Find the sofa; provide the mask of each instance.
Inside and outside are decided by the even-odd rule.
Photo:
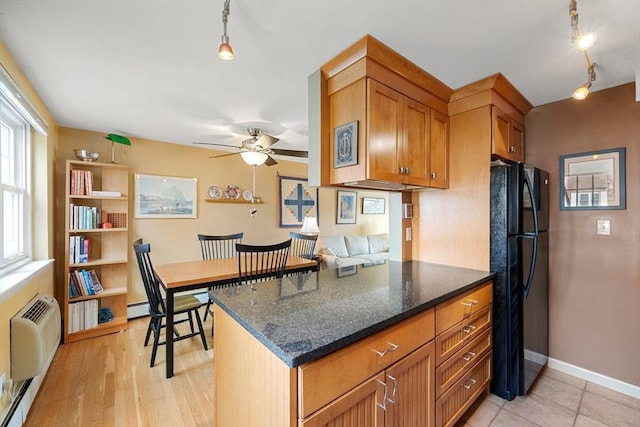
[[[316,253],[322,257],[322,268],[332,268],[345,267],[353,265],[360,265],[369,266],[384,263],[389,257],[389,236],[387,232],[382,234],[364,235],[343,235],[321,236],[319,238]]]

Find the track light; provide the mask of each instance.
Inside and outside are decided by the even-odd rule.
[[[588,65],[588,82],[574,91],[573,95],[572,95],[574,99],[581,100],[585,99],[588,96],[590,87],[592,86],[592,82],[595,81],[596,77],[595,69],[596,63],[590,64],[587,56],[586,58]],[[585,54],[586,57],[586,51]]]
[[[593,46],[597,39],[597,35],[594,33],[590,33],[582,34],[579,28],[578,23],[577,0],[570,0],[569,9],[569,13],[571,21],[571,27],[572,33],[571,40],[577,49],[584,53],[588,74],[588,81],[582,86],[575,90],[572,96],[574,99],[581,100],[585,99],[589,95],[589,90],[596,78],[595,69],[596,63],[592,64],[588,55],[587,50]]]
[[[223,34],[221,38],[221,43],[218,49],[218,57],[223,60],[232,60],[234,57],[234,52],[229,42],[229,38],[227,34],[227,26],[228,18],[230,11],[230,0],[225,0],[224,7],[222,12],[223,30]]]

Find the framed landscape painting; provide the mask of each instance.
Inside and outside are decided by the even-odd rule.
[[[134,212],[135,218],[197,218],[197,178],[189,178],[139,174],[135,174],[135,189]]]

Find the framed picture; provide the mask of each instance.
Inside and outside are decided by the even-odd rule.
[[[615,148],[560,156],[560,210],[601,210],[626,209],[625,184],[625,148]]]
[[[362,197],[362,214],[385,214],[385,198],[374,198]]]
[[[337,270],[337,277],[344,277],[353,275],[357,274],[357,265],[350,265],[352,266],[338,267]]]
[[[337,213],[336,224],[356,224],[356,215],[357,193],[354,191],[350,191],[338,190],[337,195]]]
[[[338,168],[357,164],[358,162],[357,156],[358,146],[358,121],[355,121],[339,126],[334,129],[334,168]]]
[[[188,178],[153,175],[135,174],[135,189],[134,218],[197,218],[197,178]]]
[[[318,189],[310,187],[306,178],[297,178],[293,177],[279,176],[279,203],[280,207],[279,224],[280,227],[292,227],[301,228],[305,217],[316,217],[319,224],[318,195]]]

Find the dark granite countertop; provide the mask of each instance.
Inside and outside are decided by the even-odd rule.
[[[215,303],[219,306],[291,368],[320,358],[332,352],[377,332],[493,278],[493,273],[415,261],[402,262],[388,261],[383,264],[369,267],[358,266],[312,272],[256,284],[254,292],[246,286],[217,289],[213,293]]]

